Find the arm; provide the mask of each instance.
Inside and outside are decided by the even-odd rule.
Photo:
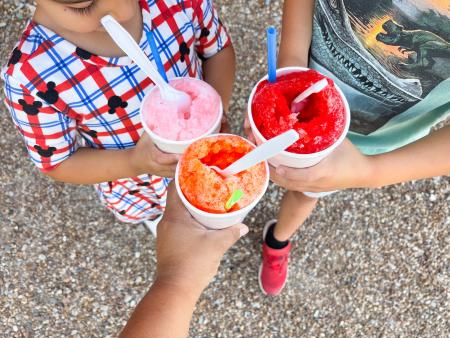
[[[175,170],[177,159],[177,155],[163,153],[155,146],[148,135],[144,133],[135,148],[122,150],[103,150],[87,148],[80,148],[67,159],[54,169],[45,173],[54,180],[76,184],[91,184],[104,182],[129,177],[134,177],[145,173],[152,174],[156,174],[163,177],[173,177]]]
[[[214,87],[221,97],[222,99],[224,111],[228,113],[235,77],[235,54],[233,46],[230,45],[205,61],[203,64],[204,80]]]
[[[79,147],[77,141],[77,123],[74,118],[70,118],[50,105],[35,97],[18,81],[5,73],[5,102],[9,109],[13,120],[23,138],[30,157],[37,166],[47,175],[56,180],[78,184],[87,184],[98,183],[148,173],[169,177],[174,175],[177,156],[165,154],[158,150],[149,137],[145,132],[134,148],[125,150],[104,150]]]
[[[315,0],[285,0],[284,2],[282,26],[282,30],[280,50],[278,60],[279,67],[296,66],[300,66],[307,67],[308,63],[308,57],[312,34],[312,27],[314,7]]]
[[[271,177],[274,182],[290,190],[318,192],[349,188],[356,188],[361,187],[374,188],[412,180],[422,179],[450,174],[450,126],[446,126],[426,137],[394,151],[378,155],[370,156],[363,155],[348,139],[328,157],[314,167],[303,169],[298,169],[283,167],[273,168]]]
[[[371,159],[374,175],[372,184],[368,184],[368,186],[382,186],[402,182],[439,176],[450,174],[450,124],[433,133],[413,143],[394,151],[383,154],[372,156]]]
[[[298,66],[307,67],[312,34],[312,27],[314,7],[315,0],[285,0],[283,10],[282,29],[280,49],[278,57],[278,67]],[[244,121],[244,131],[248,139],[254,143],[256,142],[253,135],[247,115]]]
[[[193,21],[195,28],[195,33],[196,41],[195,45],[196,51],[204,61],[202,66],[203,70],[204,80],[212,86],[220,95],[223,103],[224,117],[222,123],[222,131],[228,131],[227,116],[235,78],[235,55],[231,40],[225,28],[220,20],[212,0],[194,0],[192,3],[194,12],[193,17]]]
[[[79,148],[75,153],[52,170],[44,174],[58,181],[76,184],[93,184],[117,179],[125,177],[131,177],[139,175],[131,165],[130,160],[131,154],[131,150],[102,150],[87,148]]]
[[[189,325],[197,300],[204,289],[216,273],[222,256],[239,238],[247,233],[248,229],[245,225],[241,224],[220,231],[207,230],[194,220],[189,214],[179,199],[172,183],[168,192],[168,202],[164,217],[158,226],[156,247],[157,255],[157,269],[155,282],[143,299],[138,305],[122,333],[120,338],[143,338],[147,337],[158,338],[176,338],[188,336]]]
[[[197,301],[202,291],[194,285],[194,288],[186,283],[185,285],[183,281],[156,279],[149,291],[143,299],[138,305],[124,330],[120,336],[122,338],[138,338],[143,337],[161,338],[165,337],[169,338],[188,337],[189,325]]]

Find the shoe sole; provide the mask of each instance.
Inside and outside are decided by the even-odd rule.
[[[258,283],[261,291],[264,295],[269,296],[277,296],[281,293],[285,286],[287,282],[289,275],[289,265],[287,271],[286,279],[284,283],[278,292],[279,293],[273,294],[268,294],[264,289],[262,285],[261,277],[263,265],[261,262],[259,269],[258,276]],[[270,220],[272,221],[268,221],[264,227],[263,232],[263,243],[265,240],[265,238],[269,227],[275,223],[275,220]]]

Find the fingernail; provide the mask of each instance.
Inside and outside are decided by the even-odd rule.
[[[246,235],[249,231],[249,228],[247,226],[243,225],[240,228],[240,237],[242,237]]]

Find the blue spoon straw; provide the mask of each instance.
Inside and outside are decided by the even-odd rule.
[[[277,57],[277,31],[275,27],[271,26],[266,29],[267,35],[267,39],[268,61],[268,74],[269,82],[273,83],[276,82]]]
[[[146,33],[146,34],[151,50],[157,66],[158,70],[158,71],[165,81],[168,82],[168,79],[160,56],[157,48],[153,34],[151,30]]]

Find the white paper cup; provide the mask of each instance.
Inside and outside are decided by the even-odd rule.
[[[184,151],[190,144],[203,137],[212,134],[217,133],[220,131],[223,114],[223,106],[221,100],[220,102],[218,116],[216,120],[209,130],[203,134],[193,139],[181,141],[176,141],[167,139],[160,136],[153,132],[147,125],[145,121],[143,110],[144,104],[150,95],[151,92],[157,88],[155,85],[145,96],[141,104],[139,113],[141,122],[144,129],[146,133],[150,136],[152,140],[160,150],[167,153],[178,154],[182,154]],[[187,78],[193,81],[199,81],[206,83],[200,79],[194,78]],[[169,79],[169,83],[173,80],[180,79],[187,79],[186,77]]]
[[[305,168],[313,166],[321,161],[331,153],[344,141],[349,129],[351,116],[350,115],[350,111],[348,103],[344,95],[338,86],[334,84],[343,101],[345,109],[346,120],[344,129],[340,137],[329,147],[319,152],[307,154],[300,154],[284,151],[269,160],[269,163],[275,167],[281,165],[296,168]],[[248,117],[254,137],[258,146],[266,141],[267,141],[257,128],[253,120],[252,107],[253,98],[260,83],[268,78],[267,74],[255,85],[250,95],[248,103]],[[287,67],[285,68],[281,68],[277,70],[277,76],[288,74],[293,72],[306,71],[310,69],[302,67]]]
[[[181,200],[192,216],[200,223],[204,226],[210,229],[215,229],[215,230],[227,228],[236,224],[241,223],[247,215],[258,203],[264,195],[268,187],[270,174],[269,173],[269,169],[267,161],[264,161],[266,172],[266,179],[265,179],[262,191],[254,201],[246,207],[239,210],[227,213],[221,214],[209,213],[205,211],[201,210],[194,206],[187,200],[182,191],[179,182],[179,171],[180,161],[176,167],[175,180],[176,189]],[[205,138],[227,135],[235,136],[237,135],[225,134],[216,134],[205,137]],[[237,136],[253,146],[255,145],[242,137]]]

